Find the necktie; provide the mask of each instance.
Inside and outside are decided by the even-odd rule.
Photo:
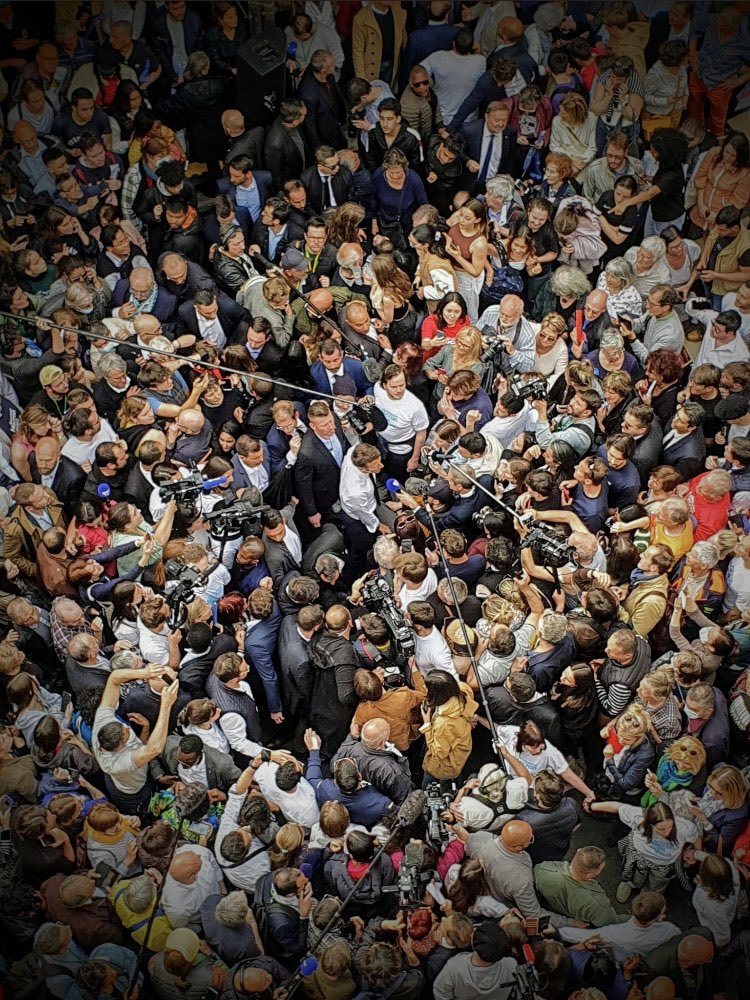
[[[328,208],[333,207],[334,202],[334,198],[332,189],[331,178],[329,175],[324,178],[325,182],[325,197],[324,199],[325,203],[324,207]]]
[[[497,137],[498,136],[491,133],[486,154],[482,165],[478,179],[480,184],[484,184],[486,180],[494,150]]]
[[[326,439],[326,446],[331,454],[332,457],[338,466],[340,466],[340,463],[338,459],[334,444],[334,438]]]

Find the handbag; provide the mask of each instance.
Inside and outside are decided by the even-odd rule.
[[[508,265],[504,250],[500,245],[497,255],[489,257],[493,272],[492,284],[483,287],[482,292],[483,298],[493,304],[499,303],[502,298],[508,294],[522,295],[524,288],[524,284],[521,272],[515,270]]]

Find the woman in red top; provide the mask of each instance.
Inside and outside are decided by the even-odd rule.
[[[705,541],[717,532],[726,528],[731,505],[731,479],[729,473],[723,470],[716,469],[704,473],[691,480],[689,484],[688,502],[693,516],[697,524],[694,530],[694,541]]]
[[[451,292],[444,296],[434,313],[426,317],[421,328],[421,345],[423,353],[422,361],[425,362],[445,346],[447,340],[454,340],[459,331],[470,324],[466,302],[461,293]]]

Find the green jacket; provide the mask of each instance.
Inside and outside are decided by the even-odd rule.
[[[630,919],[628,914],[619,914],[613,909],[606,891],[596,880],[584,883],[574,880],[570,873],[570,863],[563,862],[544,862],[536,866],[534,872],[534,883],[538,893],[543,897],[550,910],[587,923],[593,927],[601,927]]]

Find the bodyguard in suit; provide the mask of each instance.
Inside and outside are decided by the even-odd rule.
[[[706,443],[702,428],[705,418],[705,412],[699,403],[688,402],[679,406],[668,430],[664,436],[659,463],[673,467],[682,477],[683,481],[687,482],[704,470],[706,455]]]
[[[324,617],[320,609],[311,605],[299,610],[296,615],[289,615],[283,618],[280,626],[278,647],[281,680],[283,688],[285,709],[292,718],[299,716],[306,717],[311,695],[312,681],[309,657],[309,643],[313,636],[323,625]]]
[[[322,400],[317,400],[308,407],[308,419],[310,430],[304,435],[295,466],[295,492],[299,500],[299,508],[305,533],[308,537],[319,530],[323,521],[335,521],[334,506],[338,507],[339,495],[340,470],[348,444],[347,440],[328,403]]]
[[[126,479],[124,491],[129,501],[143,511],[148,511],[152,492],[156,484],[150,475],[156,466],[165,460],[165,445],[159,441],[145,441],[136,449],[139,461],[134,464],[130,470]]]
[[[228,178],[220,179],[217,184],[219,193],[227,196],[235,207],[235,211],[238,216],[245,214],[253,224],[260,218],[262,208],[272,191],[272,176],[266,171],[255,171],[253,162],[246,156],[238,156],[228,163]]]
[[[161,755],[153,760],[149,766],[151,775],[155,782],[163,788],[167,783],[160,779],[168,777],[175,777],[183,783],[198,780],[195,776],[197,772],[201,773],[201,782],[210,790],[220,791],[225,794],[240,776],[240,770],[234,763],[230,755],[206,746],[197,734],[181,736],[175,734],[168,737]]]
[[[300,177],[309,159],[309,154],[306,149],[301,127],[307,115],[307,109],[301,100],[290,99],[281,103],[279,115],[269,129],[265,142],[265,166],[272,176],[274,190],[280,190],[286,181]]]
[[[66,457],[61,455],[60,445],[56,438],[49,436],[41,439],[29,456],[29,465],[32,483],[40,484],[53,490],[57,497],[62,499],[65,513],[68,518],[72,516],[73,510],[78,502],[86,480],[86,473],[76,464]]]
[[[509,126],[510,111],[502,101],[492,101],[488,106],[482,119],[462,125],[461,131],[466,141],[467,168],[476,176],[476,190],[483,190],[488,180],[498,174],[508,173],[516,147],[516,134],[514,129]]]
[[[306,418],[304,408],[301,403],[285,400],[275,403],[273,413],[274,423],[266,436],[265,442],[267,446],[270,465],[270,471],[272,479],[285,466],[292,438],[295,434],[302,435],[307,431]]]
[[[264,155],[264,130],[262,126],[256,126],[247,130],[243,113],[236,109],[228,109],[222,114],[221,121],[222,128],[227,139],[227,148],[223,158],[226,165],[236,157],[241,156],[249,157],[253,164],[260,169],[265,168]]]
[[[307,113],[300,126],[308,149],[314,151],[324,145],[339,149],[346,146],[346,138],[340,123],[345,120],[345,104],[336,84],[334,73],[336,68],[333,56],[324,50],[313,54],[310,64],[302,75],[296,96],[307,107]]]
[[[233,483],[233,489],[241,489],[251,485],[263,493],[267,487],[271,476],[268,448],[265,441],[258,441],[244,434],[236,441],[236,453],[231,460],[234,472]]]
[[[315,164],[304,171],[300,179],[307,191],[308,204],[318,213],[340,205],[350,200],[353,182],[351,173],[348,168],[340,163],[339,156],[335,149],[329,146],[323,145],[315,149]]]
[[[237,652],[237,643],[232,635],[224,633],[214,635],[212,626],[204,622],[200,622],[190,627],[186,639],[186,649],[179,666],[180,687],[195,699],[205,697],[205,684],[217,659],[225,653]]]

